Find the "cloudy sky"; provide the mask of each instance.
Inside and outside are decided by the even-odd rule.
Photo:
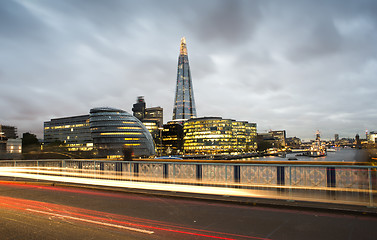
[[[198,116],[217,116],[258,123],[258,132],[285,129],[288,136],[296,136],[305,139],[313,139],[317,128],[325,139],[333,139],[336,132],[342,137],[354,137],[356,133],[364,136],[365,130],[377,130],[377,0],[271,1],[249,1],[173,0],[169,1],[85,0],[3,0],[0,4],[0,124],[17,126],[20,134],[27,131],[34,133],[43,139],[43,122],[53,118],[87,114],[92,107],[107,106],[120,108],[132,113],[132,106],[138,96],[145,96],[147,107],[160,106],[164,108],[164,123],[172,118],[180,37],[186,37]]]

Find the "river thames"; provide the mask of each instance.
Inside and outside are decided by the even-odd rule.
[[[292,159],[296,158],[299,161],[311,161],[316,162],[320,161],[353,162],[367,162],[368,160],[368,155],[366,151],[362,149],[346,148],[338,148],[334,150],[336,151],[328,151],[326,156],[320,157],[315,157],[301,156],[301,153],[287,153],[285,157],[276,156],[272,156],[260,157],[253,158],[250,160],[263,160],[282,161],[286,160],[287,161],[292,161],[288,159]]]

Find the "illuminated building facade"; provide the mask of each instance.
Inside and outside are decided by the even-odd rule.
[[[161,142],[160,135],[160,129],[162,128],[163,122],[163,108],[159,107],[156,107],[146,108],[146,103],[143,96],[138,96],[137,101],[133,106],[132,110],[133,112],[133,116],[134,116],[141,121],[148,130],[152,136],[154,143],[155,143],[156,151],[158,150],[160,152],[161,149],[158,149],[161,147],[159,143]]]
[[[93,141],[91,137],[89,125],[89,115],[79,115],[81,116],[76,116],[52,119],[49,121],[44,122],[44,145],[46,146],[52,144],[63,144],[67,150],[72,152],[79,151],[89,151],[93,150]]]
[[[283,147],[283,149],[286,145],[286,131],[284,130],[280,130],[274,131],[270,130],[269,133],[271,133],[273,137],[279,140],[279,146],[276,147]]]
[[[133,116],[134,116],[142,122],[144,122],[144,120],[147,120],[147,122],[151,122],[152,121],[156,122],[158,127],[162,127],[163,121],[163,108],[159,107],[156,107],[146,108],[146,103],[143,96],[139,96],[138,98],[137,96],[137,101],[133,106],[132,110],[133,112]]]
[[[18,137],[17,134],[17,128],[13,126],[1,125],[0,123],[0,138],[12,139],[16,139]]]
[[[158,127],[162,127],[163,123],[163,108],[159,107],[153,107],[149,108],[146,108],[145,111],[145,118],[142,120],[153,120],[157,122]]]
[[[245,121],[237,121],[230,119],[223,119],[220,117],[206,117],[204,118],[196,118],[188,120],[184,124],[184,150],[185,154],[222,154],[241,153],[254,151],[256,148],[256,123],[249,123]]]
[[[377,133],[376,131],[372,131],[368,133],[367,136],[367,141],[370,143],[377,143]]]
[[[1,125],[0,123],[0,159],[19,159],[21,158],[22,148],[22,139],[18,138],[17,133],[17,128],[13,126]]]
[[[134,156],[149,156],[155,154],[154,143],[151,135],[144,125],[135,117],[125,111],[118,109],[103,107],[105,108],[95,108],[90,110],[90,130],[94,145],[95,148],[99,157],[116,158],[122,158],[124,148],[132,149]]]
[[[183,126],[181,122],[171,121],[166,124],[163,125],[162,136],[162,140],[161,144],[163,148],[162,151],[162,155],[179,155],[183,153]]]
[[[189,63],[185,38],[183,37],[181,40],[180,49],[180,53],[178,61],[177,78],[176,88],[175,101],[173,112],[173,120],[178,119],[189,119],[196,116],[196,111],[194,99],[192,82]]]
[[[296,137],[288,137],[290,138],[286,138],[286,145],[292,148],[300,148],[300,147],[302,143],[301,144],[301,139]]]

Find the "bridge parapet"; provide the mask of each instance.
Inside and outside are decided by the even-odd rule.
[[[297,200],[310,199],[312,195],[319,201],[337,200],[347,204],[359,204],[373,207],[377,206],[377,166],[332,163],[310,164],[297,162],[293,164],[281,162],[242,162],[226,161],[222,162],[216,161],[155,161],[151,160],[143,161],[128,161],[78,160],[13,160],[0,162],[0,167],[22,168],[24,172],[35,173],[42,175],[58,175],[64,177],[74,177],[117,180],[122,181],[154,182],[170,184],[210,186],[251,190],[262,190],[269,193],[274,193],[271,197],[279,196],[288,200]]]

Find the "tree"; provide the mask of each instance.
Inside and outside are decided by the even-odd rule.
[[[267,141],[261,141],[260,143],[259,141],[257,148],[258,152],[262,152],[268,149],[268,148],[272,148],[273,146],[273,144],[271,142]]]
[[[23,132],[22,143],[22,150],[24,153],[32,151],[35,151],[40,149],[40,143],[35,134],[32,134],[28,132],[24,133]]]

